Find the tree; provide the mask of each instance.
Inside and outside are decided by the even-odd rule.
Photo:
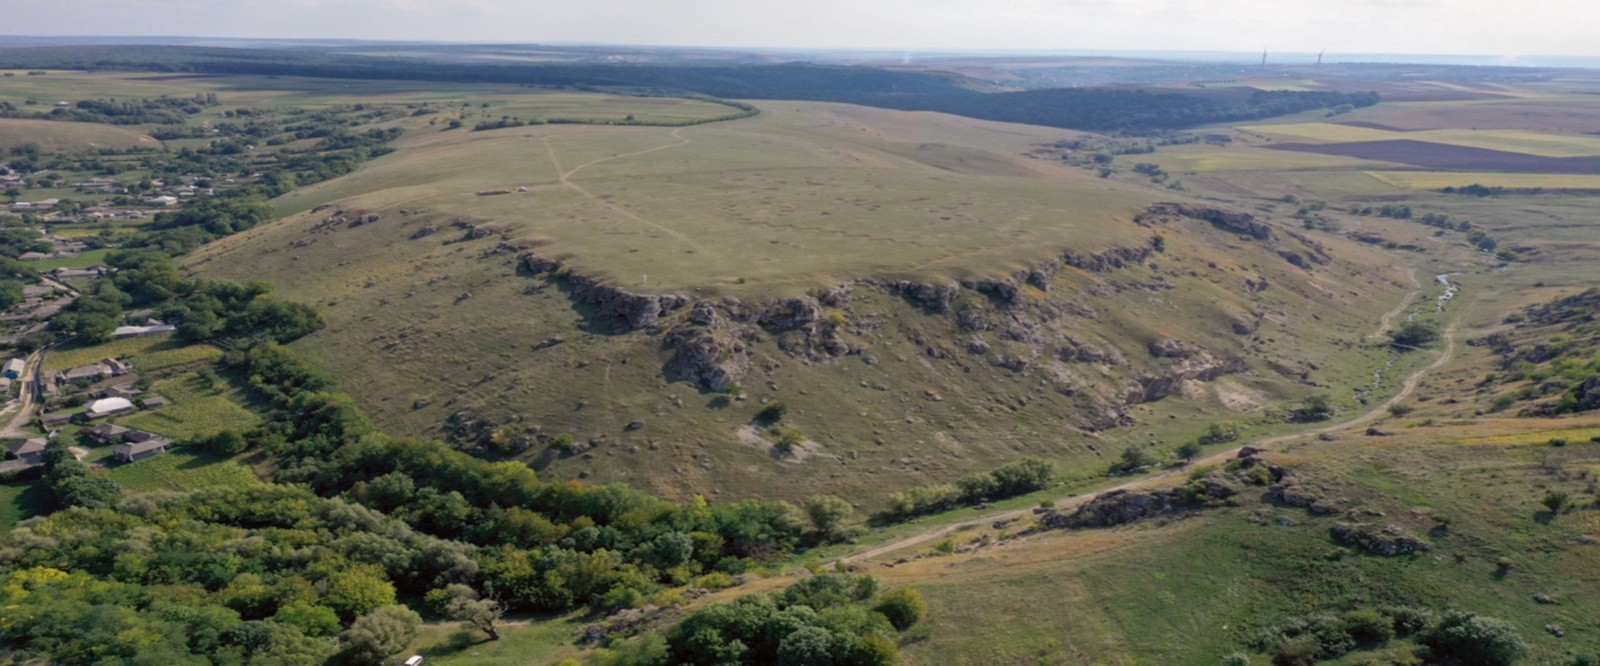
[[[332,609],[326,606],[303,603],[296,603],[281,607],[271,619],[274,623],[296,627],[305,635],[311,637],[320,637],[331,636],[339,632],[341,626],[337,613]]]
[[[1421,347],[1430,344],[1439,337],[1439,331],[1435,325],[1425,322],[1413,320],[1408,322],[1391,333],[1391,339],[1394,345],[1404,347]]]
[[[398,605],[386,605],[356,619],[349,629],[342,633],[339,638],[342,653],[352,664],[375,665],[382,664],[385,658],[402,650],[414,640],[419,632],[422,618],[408,608]]]
[[[464,628],[482,630],[492,641],[500,638],[496,625],[504,613],[504,606],[496,600],[480,598],[479,594],[469,586],[461,584],[452,584],[444,588],[449,597],[445,605],[445,614],[453,619],[462,621]]]
[[[1126,473],[1156,464],[1157,460],[1147,451],[1137,446],[1130,446],[1122,451],[1119,461],[1112,466],[1113,471]]]
[[[363,564],[348,567],[330,576],[327,594],[322,602],[347,619],[371,613],[378,609],[395,603],[396,596],[394,587],[387,578],[382,568],[375,565]]]
[[[1331,399],[1324,395],[1311,395],[1302,402],[1302,406],[1294,410],[1290,416],[1290,420],[1296,422],[1313,422],[1326,420],[1332,416],[1332,404]]]
[[[904,587],[894,589],[882,595],[873,609],[884,615],[897,630],[904,631],[918,622],[926,615],[928,608],[917,589]]]
[[[813,666],[833,663],[833,655],[836,641],[834,635],[826,629],[818,626],[804,626],[783,637],[779,643],[777,653],[777,663],[783,666]]]
[[[854,517],[855,509],[849,502],[831,495],[817,496],[807,503],[806,510],[819,537],[825,541],[832,541],[841,536],[844,525]]]

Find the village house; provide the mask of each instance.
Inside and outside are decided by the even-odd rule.
[[[176,327],[171,325],[163,324],[156,325],[136,326],[124,326],[114,329],[112,336],[115,338],[122,338],[156,334],[175,331]]]
[[[52,258],[52,254],[29,251],[18,256],[18,260],[26,262],[35,261],[42,261]]]
[[[62,372],[60,376],[66,383],[87,384],[111,376],[111,372],[101,364],[92,364],[71,368]]]
[[[113,444],[122,442],[124,435],[128,433],[130,429],[114,424],[102,424],[102,425],[87,427],[80,430],[80,434],[89,438],[101,444]]]
[[[173,442],[166,438],[152,435],[147,439],[143,439],[139,441],[128,441],[113,448],[113,454],[116,459],[123,462],[132,462],[162,454]],[[139,433],[146,435],[151,434],[140,431],[130,431],[128,435]]]
[[[56,206],[61,200],[57,198],[53,198],[31,202],[16,202],[11,204],[11,210],[17,211],[50,210]]]
[[[176,204],[180,201],[177,197],[166,195],[162,195],[144,200],[145,205],[158,206],[171,206]]]
[[[10,359],[3,365],[3,374],[6,378],[13,379],[18,379],[26,370],[26,361],[19,357]]]
[[[166,406],[169,402],[165,397],[158,395],[153,395],[142,398],[138,403],[142,409],[151,410]]]
[[[105,418],[135,411],[135,406],[131,401],[125,398],[112,397],[99,399],[89,403],[88,408],[84,413],[85,417],[90,420]]]
[[[64,425],[70,423],[75,414],[67,410],[62,410],[54,412],[44,413],[40,418],[42,424],[46,427],[51,427]]]
[[[143,391],[133,387],[131,384],[119,384],[103,388],[97,391],[92,395],[97,398],[125,398],[131,400],[143,394]]]
[[[113,376],[122,376],[128,374],[133,371],[133,366],[126,362],[112,358],[108,358],[101,361],[101,365],[105,367]]]
[[[53,271],[54,277],[61,280],[72,279],[85,279],[96,278],[104,276],[107,273],[103,267],[94,266],[85,268],[59,268]]]
[[[9,443],[5,445],[6,451],[11,460],[0,466],[0,472],[37,466],[43,463],[42,456],[48,445],[48,440],[41,438],[31,438]]]

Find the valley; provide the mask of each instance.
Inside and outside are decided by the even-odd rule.
[[[447,60],[493,81],[445,83],[371,76],[401,64],[356,58],[331,78],[334,52],[276,64],[308,75],[19,68],[0,81],[0,177],[10,177],[0,248],[10,346],[7,475],[0,491],[1,619],[27,625],[5,649],[85,664],[94,649],[132,662],[167,650],[236,663],[533,663],[643,664],[724,662],[767,663],[794,632],[824,633],[848,663],[1495,663],[1576,664],[1600,655],[1595,558],[1600,419],[1595,337],[1596,188],[1600,79],[1582,69],[1520,79],[1446,68],[1413,77],[1376,67],[1170,84],[1135,93],[1182,97],[1206,114],[1190,126],[1090,133],[1064,100],[1046,125],[993,122],[992,91],[943,69],[844,70],[829,94],[706,97],[752,89],[744,69],[689,93],[646,86],[540,86],[512,79],[555,71]],[[75,637],[59,628],[112,607],[129,627],[230,626],[173,640]],[[964,117],[848,90],[878,76],[963,89],[940,102]],[[1206,105],[1260,91],[1366,94],[1376,103],[1323,105],[1291,97],[1278,115]],[[1455,623],[1493,628],[1508,659],[1476,659],[1443,638]],[[239,63],[141,47],[124,57],[210,69]],[[385,622],[404,640],[369,648],[358,627]],[[741,613],[791,625],[741,636]],[[713,69],[627,72],[699,80]],[[35,588],[67,600],[45,612]]]

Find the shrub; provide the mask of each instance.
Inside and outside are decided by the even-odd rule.
[[[772,423],[779,421],[788,413],[788,407],[783,401],[772,401],[763,407],[756,415],[756,419],[761,422]]]
[[[1396,636],[1405,637],[1420,633],[1428,629],[1435,620],[1433,612],[1425,608],[1406,606],[1384,608],[1383,612],[1391,618]]]
[[[1287,641],[1280,646],[1273,657],[1273,666],[1315,666],[1321,647],[1314,638],[1307,636]]]
[[[1111,471],[1114,473],[1127,473],[1156,464],[1157,461],[1151,453],[1136,445],[1124,449],[1118,462],[1112,464]]]
[[[1509,665],[1527,653],[1527,648],[1512,626],[1501,620],[1458,611],[1451,611],[1442,616],[1438,622],[1421,637],[1421,641],[1429,650],[1429,663],[1450,662],[1488,666]]]
[[[1192,459],[1197,457],[1203,452],[1202,445],[1197,441],[1193,441],[1185,444],[1179,447],[1176,452],[1179,457],[1185,459]]]
[[[1249,666],[1250,662],[1249,656],[1241,652],[1235,652],[1224,657],[1221,662],[1221,666]]]
[[[904,631],[922,619],[927,614],[927,606],[918,591],[912,588],[896,588],[881,596],[873,610],[884,615],[897,630]]]
[[[1565,447],[1570,443],[1568,439],[1564,438],[1551,438],[1548,442],[1549,445],[1553,447]]]
[[[1438,327],[1430,323],[1412,320],[1391,333],[1391,340],[1396,346],[1419,347],[1427,345],[1438,339],[1439,335]]]
[[[1346,633],[1359,644],[1368,645],[1380,645],[1387,642],[1395,636],[1394,622],[1389,618],[1384,616],[1375,610],[1367,609],[1349,611],[1343,617]]]
[[[1540,502],[1553,514],[1559,514],[1567,507],[1570,501],[1570,493],[1560,490],[1549,490]]]

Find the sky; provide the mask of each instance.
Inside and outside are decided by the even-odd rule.
[[[1600,56],[1600,0],[1109,0],[101,0],[4,0],[0,13],[0,34],[39,36],[182,36],[574,43],[787,48],[1200,50],[1301,52],[1486,55],[1512,58],[1531,55]]]

